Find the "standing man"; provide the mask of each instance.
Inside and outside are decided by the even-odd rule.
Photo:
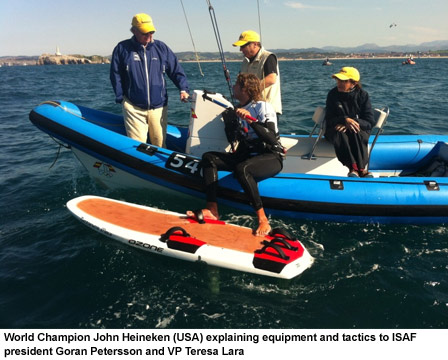
[[[282,114],[281,91],[280,86],[280,74],[278,64],[277,56],[263,48],[260,42],[260,38],[259,34],[251,30],[247,30],[240,34],[239,40],[232,44],[236,47],[239,46],[241,51],[245,57],[241,66],[240,73],[251,73],[256,75],[261,80],[261,84],[263,91],[263,99],[272,104],[277,114],[278,115]]]
[[[186,76],[174,53],[164,42],[152,38],[156,30],[150,16],[141,12],[133,17],[131,30],[133,34],[132,38],[119,42],[113,52],[110,71],[110,78],[116,97],[116,102],[122,104],[124,119],[127,135],[132,138],[142,142],[147,142],[148,131],[151,144],[161,147],[165,145],[167,122],[167,108],[168,98],[165,81],[165,73],[171,79],[180,92],[180,101],[187,101],[189,88]]]

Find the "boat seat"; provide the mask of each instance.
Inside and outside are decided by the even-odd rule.
[[[313,128],[309,136],[310,139],[313,136],[316,129],[320,129],[318,131],[318,135],[316,139],[313,144],[312,148],[309,154],[303,156],[304,159],[306,159],[310,160],[314,158],[314,152],[318,143],[323,136],[325,132],[325,114],[326,112],[325,107],[319,106],[315,109],[315,111],[312,117],[313,122],[315,123]]]
[[[379,135],[383,132],[383,128],[385,125],[390,112],[389,108],[390,107],[386,106],[381,109],[374,109],[374,116],[375,124],[372,129],[372,134],[375,130],[377,132],[376,133],[369,150],[368,156],[367,169],[369,168],[370,162],[371,153],[377,140]]]
[[[316,148],[318,143],[323,136],[325,132],[325,107],[318,106],[315,111],[313,115],[312,119],[315,124],[309,136],[311,138],[316,130],[319,129],[317,138],[314,142],[311,150],[309,154],[303,156],[304,159],[310,160],[314,158],[314,152]],[[380,109],[374,109],[374,116],[375,124],[372,129],[372,132],[376,131],[374,139],[370,147],[368,157],[368,162],[367,169],[369,164],[370,160],[371,153],[379,135],[383,132],[383,128],[389,115],[389,109],[387,106]]]
[[[325,107],[319,106],[315,109],[313,116],[312,115],[312,119],[315,124],[311,132],[310,137],[311,137],[316,129],[317,128],[319,127],[319,129],[324,129],[325,125],[325,122],[324,124],[326,110]]]

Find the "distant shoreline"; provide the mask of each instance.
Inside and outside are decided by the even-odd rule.
[[[38,64],[39,56],[4,56],[0,58],[0,66],[4,67],[13,66],[36,66],[59,65],[57,64]],[[331,61],[340,60],[368,60],[395,59],[403,61],[407,59],[407,55],[381,55],[377,56],[367,55],[357,55],[353,54],[353,55],[329,57],[327,58]],[[296,57],[294,58],[281,56],[282,53],[277,54],[279,61],[324,61],[327,57],[328,56],[308,57]],[[422,59],[441,59],[448,58],[448,55],[439,55],[435,56],[427,55],[426,56],[414,57],[415,61],[417,62]],[[218,58],[214,59],[198,59],[200,63],[217,63],[221,62],[221,59]],[[180,63],[197,63],[198,60],[194,59],[185,59],[179,58]],[[242,56],[236,60],[234,57],[226,59],[226,62],[242,62]],[[92,62],[94,65],[96,62]],[[85,64],[89,66],[89,63]]]
[[[406,57],[396,56],[380,57],[382,56],[375,57],[351,56],[349,57],[330,57],[328,58],[330,61],[337,60],[352,60],[350,59],[359,60],[374,60],[393,59],[397,59],[403,61],[407,59]],[[299,58],[294,59],[278,57],[278,61],[322,61],[327,58]],[[437,59],[448,58],[448,56],[427,56],[418,58],[414,57],[414,60],[417,61],[423,59]],[[214,60],[199,60],[200,63],[218,63],[222,61],[219,58]],[[196,60],[181,60],[182,63],[194,63],[199,62]],[[226,58],[226,62],[241,62],[242,58],[239,60],[232,59],[228,60]]]

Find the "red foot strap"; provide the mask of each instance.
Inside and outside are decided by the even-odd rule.
[[[202,245],[206,244],[205,242],[192,237],[184,237],[181,235],[172,235],[167,241],[167,246],[172,249],[178,250],[190,253],[195,253]]]
[[[265,270],[277,273],[280,273],[286,265],[296,260],[302,256],[304,252],[304,249],[298,240],[291,240],[281,235],[277,235],[276,237],[269,237],[271,241],[263,241],[263,247],[255,251],[253,262],[254,267]]]
[[[225,225],[226,223],[224,221],[211,219],[204,218],[203,221],[203,223],[210,224],[214,224]],[[191,223],[199,223],[199,221],[194,218],[190,217],[188,217],[187,220]]]
[[[186,252],[190,253],[194,253],[203,245],[207,243],[205,242],[190,236],[183,228],[179,227],[173,227],[168,230],[165,234],[162,234],[160,240],[167,243],[168,248]]]
[[[209,219],[204,217],[203,211],[202,209],[192,210],[194,217],[190,217],[187,219],[191,222],[189,223],[196,223],[203,224],[207,223],[212,224],[225,224],[225,222],[215,219]]]

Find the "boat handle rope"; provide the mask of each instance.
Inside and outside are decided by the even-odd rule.
[[[51,165],[48,169],[50,170],[56,163],[59,158],[59,156],[61,151],[61,147],[63,147],[70,150],[71,148],[71,146],[70,145],[66,145],[57,141],[54,137],[50,135],[50,137],[55,143],[59,145],[57,153],[55,158],[52,164]]]

